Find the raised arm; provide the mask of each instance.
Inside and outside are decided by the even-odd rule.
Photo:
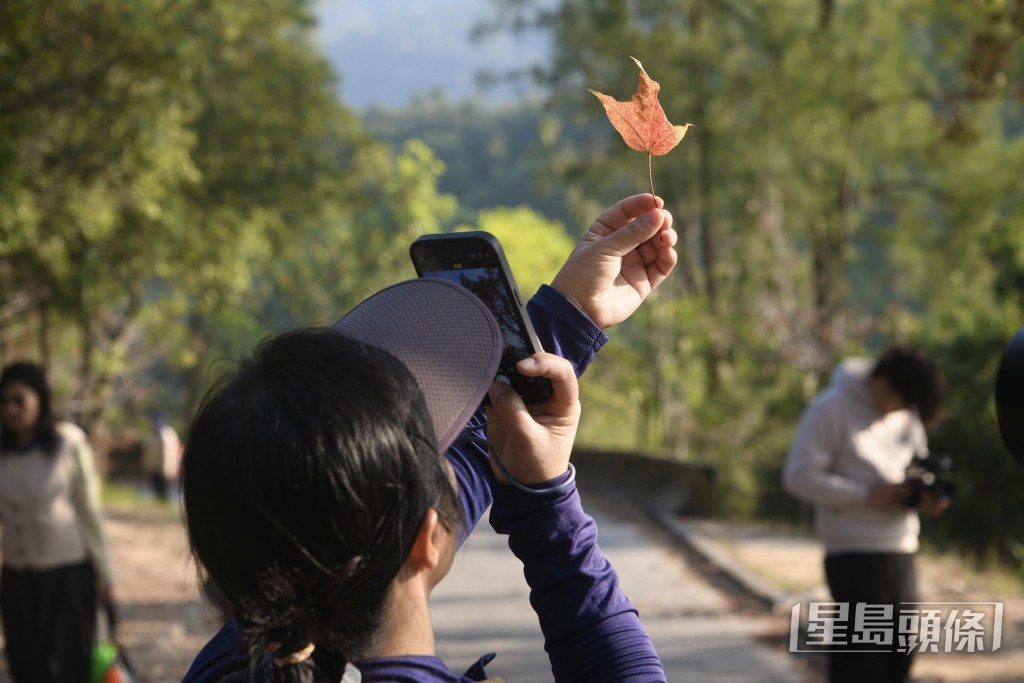
[[[842,423],[837,409],[827,397],[819,397],[808,408],[802,418],[784,464],[782,480],[786,490],[796,497],[808,503],[830,507],[866,504],[871,493],[871,487],[862,482],[838,473],[834,465],[836,454],[842,447],[843,436]]]
[[[525,374],[550,378],[555,392],[546,405],[526,407],[512,389],[498,382],[491,389],[488,434],[494,452],[495,476],[501,484],[495,486],[490,522],[497,532],[508,535],[510,549],[524,564],[524,573],[531,590],[530,602],[537,613],[556,681],[665,681],[663,666],[630,601],[621,590],[615,570],[598,548],[596,522],[583,511],[568,461],[579,418],[578,385],[570,363],[545,353],[521,362],[518,369]]]
[[[89,558],[96,573],[98,598],[104,605],[112,600],[114,575],[109,547],[103,524],[99,474],[95,464],[93,451],[84,433],[77,427],[68,423],[62,423],[59,428],[63,437],[68,442],[71,479],[71,496]]]
[[[549,286],[543,286],[527,304],[528,313],[545,351],[566,359],[572,364],[577,377],[581,376],[608,339],[603,330],[627,319],[640,307],[647,297],[672,272],[677,260],[675,245],[678,237],[672,227],[672,216],[663,208],[663,201],[650,193],[624,198],[604,211],[583,235]],[[450,449],[448,455],[458,481],[464,523],[459,535],[460,544],[467,537],[491,502],[492,477],[486,451],[479,443],[463,442]],[[481,409],[467,427],[467,436],[482,438],[486,420]]]

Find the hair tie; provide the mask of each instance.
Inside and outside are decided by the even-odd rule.
[[[298,664],[303,662],[309,658],[315,649],[314,643],[310,643],[303,648],[284,657],[274,657],[273,662],[277,667],[281,667]]]

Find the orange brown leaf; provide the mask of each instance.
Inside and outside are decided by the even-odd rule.
[[[609,119],[615,128],[622,136],[627,145],[633,149],[653,155],[665,155],[682,140],[691,124],[679,126],[671,124],[658,100],[660,85],[648,76],[639,60],[632,58],[640,69],[639,80],[636,92],[628,102],[620,102],[609,96],[594,90],[590,90],[602,103]]]

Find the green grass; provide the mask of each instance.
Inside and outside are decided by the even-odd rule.
[[[103,481],[102,498],[104,508],[108,513],[123,514],[134,517],[140,517],[163,523],[180,523],[182,519],[182,514],[178,505],[174,502],[162,503],[152,496],[145,494],[144,485],[137,482],[113,481]]]
[[[155,500],[142,497],[139,493],[137,486],[128,483],[104,481],[102,488],[102,498],[104,505],[114,505],[135,506],[156,505]]]

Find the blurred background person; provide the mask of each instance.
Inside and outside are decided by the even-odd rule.
[[[150,434],[144,445],[143,466],[154,494],[160,502],[168,502],[170,489],[177,483],[181,454],[181,442],[178,434],[163,414],[153,413],[150,421],[151,427]]]
[[[17,362],[5,367],[0,375],[0,515],[3,565],[0,575],[0,610],[6,642],[5,651],[11,675],[15,683],[82,683],[89,680],[89,667],[97,616],[97,603],[106,604],[112,599],[112,566],[102,522],[99,477],[91,448],[82,430],[69,423],[56,423],[51,407],[51,393],[42,368],[34,363]]]
[[[825,575],[834,601],[848,605],[850,615],[845,625],[852,628],[857,603],[885,607],[890,611],[889,627],[894,629],[901,604],[918,600],[914,557],[919,548],[920,523],[918,509],[934,516],[944,511],[951,501],[906,476],[911,463],[929,453],[925,428],[938,423],[946,393],[945,382],[935,362],[920,348],[893,345],[876,360],[852,357],[835,368],[829,385],[805,411],[783,468],[783,483],[791,494],[815,506],[817,529],[825,547]],[[833,683],[843,681],[902,682],[908,677],[913,653],[896,651],[896,634],[892,633],[891,651],[865,653],[832,652],[828,679]]]

